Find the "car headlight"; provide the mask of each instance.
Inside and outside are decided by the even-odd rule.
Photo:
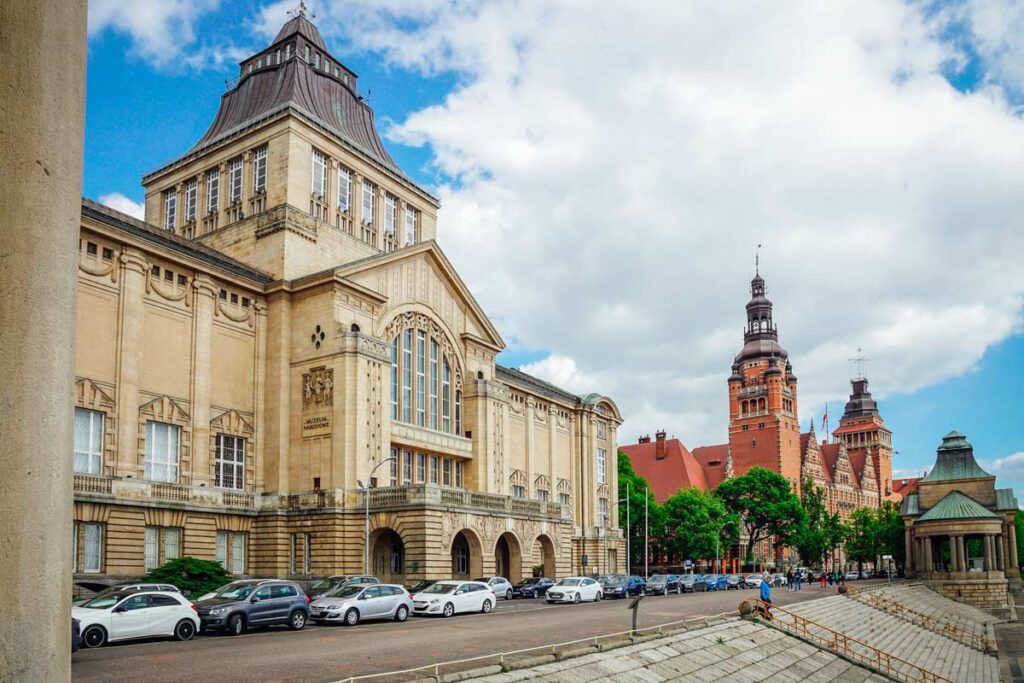
[[[227,610],[227,608],[215,608],[210,610],[209,614],[212,615],[217,615],[225,613]]]
[[[439,598],[435,598],[428,603],[432,605],[438,603],[440,599]]]

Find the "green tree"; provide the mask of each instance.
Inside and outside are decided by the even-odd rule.
[[[717,549],[719,557],[724,556],[738,535],[738,519],[728,512],[721,500],[704,490],[691,488],[678,491],[663,504],[661,514],[666,533],[661,540],[662,546],[668,553],[681,559],[715,559]]]
[[[649,530],[649,540],[652,551],[664,526],[662,519],[662,509],[650,492],[648,482],[642,477],[636,474],[628,457],[624,452],[619,451],[617,459],[618,481],[619,521],[622,528],[626,530],[630,543],[630,556],[627,569],[634,567],[641,567],[644,563],[645,521],[645,500],[647,505],[646,511]],[[627,509],[628,511],[628,529],[627,526]]]
[[[1024,552],[1024,515],[1024,511],[1018,510],[1015,515],[1015,529],[1018,553]]]
[[[171,583],[183,591],[187,591],[194,598],[214,590],[230,582],[230,577],[222,565],[216,562],[185,556],[171,560],[149,572],[142,580],[150,582]]]
[[[764,538],[774,537],[777,544],[787,544],[801,528],[805,516],[799,498],[793,493],[787,480],[779,474],[764,468],[756,467],[741,476],[725,480],[717,487],[715,494],[724,504],[727,510],[738,518],[747,538],[745,557],[752,557],[755,545]]]
[[[833,531],[830,527],[831,516],[825,507],[825,490],[814,485],[812,480],[808,478],[802,482],[800,500],[804,515],[803,521],[791,542],[797,550],[803,563],[808,566],[822,562],[824,557],[831,551],[830,542]]]
[[[846,526],[846,540],[845,545],[847,557],[858,564],[858,571],[862,570],[863,562],[873,562],[880,553],[882,534],[882,528],[876,510],[869,508],[858,508],[852,512]]]
[[[883,501],[882,505],[877,511],[877,516],[881,541],[880,555],[892,555],[894,567],[900,567],[905,565],[905,527],[897,505],[891,501]]]

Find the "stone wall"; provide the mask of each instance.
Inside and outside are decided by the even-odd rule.
[[[1003,608],[1007,607],[1007,589],[1008,581],[1004,579],[979,579],[971,580],[929,581],[925,584],[945,597],[970,605],[985,609]]]

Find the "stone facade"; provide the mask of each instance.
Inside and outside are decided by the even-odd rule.
[[[438,201],[400,172],[372,130],[356,134],[292,101],[262,110],[256,78],[302,78],[307,88],[372,122],[372,113],[357,93],[354,75],[332,59],[314,26],[302,15],[287,24],[269,48],[243,63],[241,75],[201,144],[146,177],[146,223],[84,199],[79,243],[75,463],[75,577],[91,581],[140,576],[148,568],[180,554],[219,560],[235,575],[306,577],[362,572],[368,544],[368,570],[393,581],[498,573],[516,581],[537,566],[553,577],[584,570],[621,570],[614,459],[619,412],[607,396],[578,396],[495,362],[505,343],[435,241]],[[252,118],[223,132],[219,127],[236,104]]]

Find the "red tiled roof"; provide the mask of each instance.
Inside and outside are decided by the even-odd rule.
[[[863,486],[863,475],[866,459],[866,451],[862,449],[856,449],[852,450],[848,449],[847,453],[859,488]]]
[[[916,478],[894,479],[892,482],[892,490],[893,494],[905,497],[909,494],[917,490],[921,477]]]
[[[729,443],[710,446],[699,447],[692,449],[692,455],[700,464],[704,471],[705,479],[710,490],[715,489],[725,479],[725,464],[729,451]]]
[[[653,441],[619,447],[630,459],[635,472],[646,479],[657,502],[662,503],[679,490],[685,488],[699,488],[708,491],[708,485],[704,471],[697,460],[678,439],[666,439],[665,444],[665,457],[659,460],[656,456],[657,441]]]
[[[839,454],[839,443],[826,443],[818,445],[825,477],[829,482],[833,482],[833,474]]]

